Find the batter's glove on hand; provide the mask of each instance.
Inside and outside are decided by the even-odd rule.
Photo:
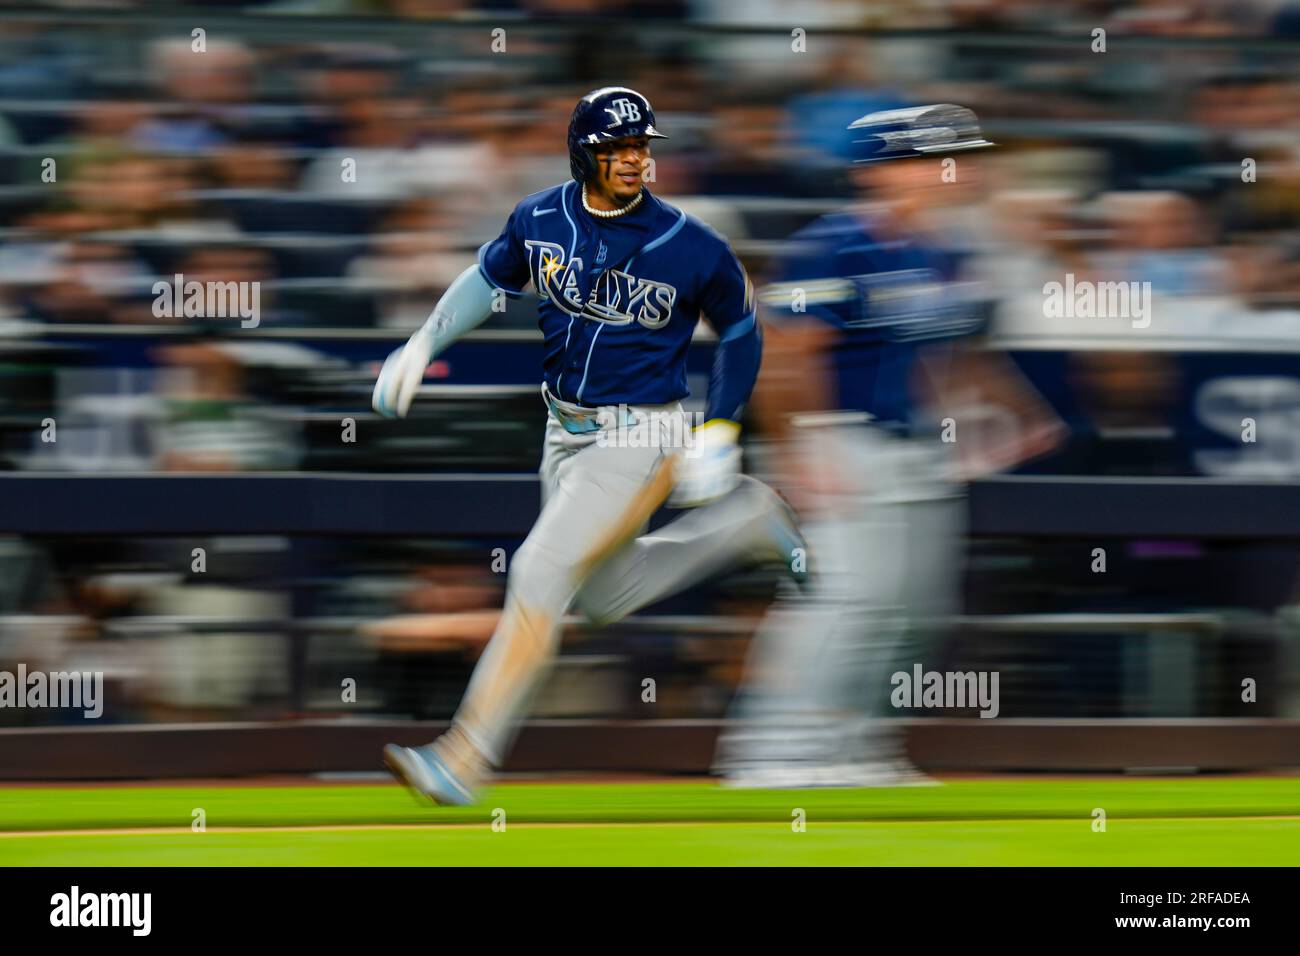
[[[708,503],[729,493],[738,484],[741,467],[741,450],[738,444],[740,426],[728,420],[714,419],[693,430],[693,444],[678,456],[676,484],[667,504],[674,508],[690,508]]]
[[[417,331],[406,344],[390,354],[382,367],[372,395],[372,408],[384,417],[405,417],[431,360],[434,349],[434,336],[426,326]]]

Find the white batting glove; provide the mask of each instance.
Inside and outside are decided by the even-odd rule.
[[[693,446],[678,457],[676,484],[667,504],[674,508],[690,508],[708,503],[729,493],[738,483],[741,469],[741,450],[738,444],[740,428],[736,423],[716,418],[696,428],[693,433]]]
[[[408,341],[405,345],[393,351],[386,360],[377,379],[372,396],[372,407],[378,414],[388,418],[405,417],[432,358],[433,352],[433,335],[423,326]]]

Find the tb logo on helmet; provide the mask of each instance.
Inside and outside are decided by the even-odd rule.
[[[604,108],[613,120],[607,128],[611,128],[620,125],[625,122],[635,122],[641,120],[641,112],[638,104],[630,99],[626,98],[620,98],[613,101],[612,106]]]

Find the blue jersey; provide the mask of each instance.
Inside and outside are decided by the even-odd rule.
[[[710,417],[735,418],[754,383],[759,335],[755,319],[752,285],[726,241],[708,226],[647,192],[637,209],[613,219],[596,218],[584,211],[579,184],[571,182],[530,195],[516,206],[499,237],[482,245],[477,261],[486,280],[512,296],[521,295],[530,282],[539,298],[539,325],[544,338],[544,379],[552,394],[563,400],[589,405],[670,403],[688,396],[685,358],[696,323],[703,312],[726,347],[744,346],[745,361],[732,361],[732,375],[721,375],[717,367],[710,388]],[[752,352],[752,374],[746,369]]]
[[[910,430],[913,411],[912,378],[920,347],[926,343],[973,333],[982,325],[982,315],[974,302],[957,294],[953,283],[957,270],[957,258],[914,238],[891,234],[851,213],[834,213],[821,218],[794,236],[795,251],[779,265],[776,282],[764,289],[760,298],[771,320],[789,322],[807,315],[837,328],[832,350],[834,398],[838,409],[867,412],[884,427]]]

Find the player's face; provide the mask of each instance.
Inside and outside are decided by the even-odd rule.
[[[616,206],[622,205],[632,200],[642,188],[644,175],[650,158],[650,146],[648,137],[629,137],[597,145],[593,150],[596,163],[596,173],[592,186],[597,194]]]
[[[919,209],[970,200],[970,190],[979,183],[980,159],[972,154],[946,158],[916,158],[895,162],[878,163],[855,169],[851,175],[854,184],[871,198],[876,198]]]

